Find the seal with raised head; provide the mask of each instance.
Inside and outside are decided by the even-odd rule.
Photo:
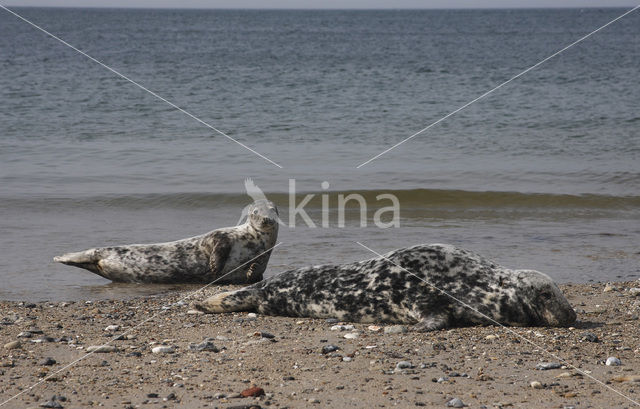
[[[209,283],[217,279],[219,284],[250,284],[262,280],[272,249],[276,244],[278,229],[278,212],[276,206],[268,200],[261,200],[253,203],[248,210],[246,223],[237,226],[218,229],[205,234],[172,242],[152,244],[138,244],[90,249],[85,251],[65,254],[54,258],[54,261],[86,269],[115,282],[163,283]],[[238,267],[261,255],[243,268]]]
[[[201,311],[212,313],[239,311],[254,311],[268,315],[322,318],[336,318],[343,321],[367,323],[376,322],[415,324],[414,330],[427,331],[453,327],[497,323],[515,326],[565,326],[574,322],[577,314],[549,276],[533,270],[512,270],[502,267],[471,252],[448,245],[433,244],[416,246],[395,250],[380,257],[344,265],[321,265],[287,271],[266,280],[238,290],[217,294],[194,306]]]

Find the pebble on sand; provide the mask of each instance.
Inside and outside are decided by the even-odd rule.
[[[458,408],[462,408],[466,406],[461,399],[457,398],[454,398],[447,402],[446,406],[449,407]]]
[[[193,344],[189,346],[189,349],[195,351],[206,351],[219,352],[219,348],[218,348],[210,341],[206,340],[198,344]]]
[[[384,334],[399,334],[408,332],[408,328],[402,325],[394,325],[392,326],[388,326],[384,328]]]
[[[351,325],[334,325],[329,329],[332,331],[342,331],[353,330],[355,326]]]
[[[39,362],[39,365],[48,366],[50,366],[56,364],[57,362],[56,360],[50,357],[47,357],[45,358]]]
[[[107,345],[97,345],[95,346],[91,346],[87,347],[86,351],[88,352],[103,353],[107,353],[116,352],[117,348],[115,346]]]
[[[243,397],[256,397],[265,395],[265,391],[262,388],[258,387],[253,387],[242,391],[240,394]]]
[[[21,348],[21,342],[19,341],[12,341],[5,344],[4,343],[4,348],[9,350]]]
[[[399,361],[396,365],[396,369],[404,369],[413,368],[413,366],[411,362],[409,361]]]
[[[322,354],[327,354],[333,352],[334,352],[340,349],[338,346],[333,345],[329,344],[331,345],[326,345],[322,347]]]
[[[152,348],[152,353],[156,354],[160,354],[173,353],[175,350],[173,346],[157,346]]]
[[[543,385],[538,381],[532,381],[530,384],[531,387],[535,389],[542,389],[543,387]]]
[[[605,363],[608,366],[619,366],[622,364],[620,360],[616,357],[608,357]]]
[[[536,365],[536,369],[539,370],[544,370],[557,369],[562,368],[562,364],[558,363],[541,363]]]

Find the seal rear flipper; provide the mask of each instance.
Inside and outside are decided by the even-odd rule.
[[[80,252],[68,253],[53,258],[53,261],[85,269],[102,276],[102,272],[99,266],[100,257],[99,257],[95,248]]]
[[[194,303],[193,307],[198,310],[207,313],[220,313],[246,311],[253,311],[257,310],[261,297],[261,293],[259,289],[247,287],[238,290],[220,293],[210,297],[203,301]]]

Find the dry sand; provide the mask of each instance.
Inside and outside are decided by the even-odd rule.
[[[584,408],[612,408],[635,407],[630,399],[640,401],[640,296],[631,289],[640,287],[640,281],[614,283],[605,290],[605,284],[585,284],[560,286],[578,313],[578,320],[572,328],[516,328],[484,327],[462,328],[425,333],[389,333],[389,326],[373,331],[363,324],[354,324],[355,330],[330,330],[336,324],[325,320],[272,317],[244,313],[217,315],[188,314],[189,302],[166,309],[161,308],[182,299],[190,290],[132,300],[59,303],[33,303],[0,302],[0,391],[1,403],[24,390],[23,394],[7,403],[3,408],[48,407],[81,408],[97,407],[120,408],[208,408],[248,407],[277,408],[333,407],[337,408],[424,407],[444,408],[455,397],[469,407]],[[84,356],[89,346],[100,345],[123,333],[123,339],[111,342],[116,352],[95,353],[59,372],[64,366]],[[539,363],[561,363],[550,351],[606,385],[602,385],[571,367],[545,370],[535,369]],[[255,385],[263,389],[266,395],[246,398],[236,396]],[[210,337],[209,352],[189,349],[202,342]],[[153,353],[152,348],[163,345],[172,347],[169,353]],[[608,357],[619,357],[621,366],[605,366]],[[323,347],[333,345],[340,349],[323,354]],[[357,338],[347,339],[344,335],[358,332]],[[208,290],[207,296],[228,287]],[[516,333],[531,341],[535,346],[518,337]],[[26,388],[42,380],[33,390]],[[535,380],[539,389],[530,386]]]

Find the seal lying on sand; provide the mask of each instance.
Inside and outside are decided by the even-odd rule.
[[[233,227],[222,228],[202,235],[172,242],[153,244],[139,244],[91,249],[84,251],[55,257],[54,261],[86,269],[115,282],[178,283],[209,283],[237,268],[239,268],[216,283],[250,284],[262,280],[271,252],[276,242],[278,230],[278,214],[276,206],[270,201],[262,200],[253,203],[249,209],[247,220],[244,224]],[[266,251],[268,251],[245,267],[238,267]]]
[[[239,311],[255,311],[263,314],[320,318],[336,318],[343,321],[368,323],[377,322],[416,324],[414,329],[424,331],[453,327],[493,323],[486,318],[435,288],[442,290],[501,324],[517,326],[564,326],[575,322],[576,314],[559,289],[547,275],[531,270],[508,270],[470,252],[447,245],[416,245],[396,250],[377,258],[343,265],[321,265],[287,271],[259,283],[234,291],[217,294],[194,306],[201,311],[212,313]]]

